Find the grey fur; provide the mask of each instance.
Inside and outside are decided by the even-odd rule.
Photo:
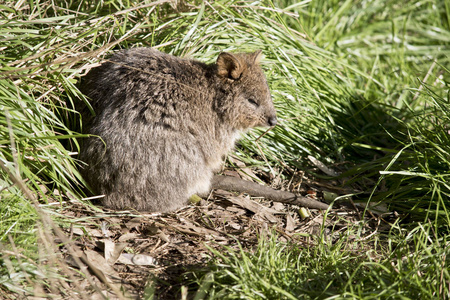
[[[95,136],[86,139],[82,144],[80,159],[88,164],[81,172],[95,192],[106,195],[102,201],[105,206],[115,209],[131,208],[141,211],[171,211],[186,205],[189,197],[194,194],[203,194],[209,191],[213,172],[219,170],[224,156],[232,149],[241,132],[256,126],[272,126],[276,124],[276,114],[265,77],[259,65],[260,52],[245,54],[221,53],[214,64],[208,65],[194,60],[182,59],[148,48],[137,48],[119,52],[100,66],[91,70],[81,83],[81,91],[89,97],[96,116],[92,115],[86,108],[82,110],[85,132]]]

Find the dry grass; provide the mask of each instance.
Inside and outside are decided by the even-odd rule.
[[[116,283],[103,276],[107,269],[124,280],[121,284],[131,293],[146,293],[148,299],[154,294],[183,297],[189,292],[200,298],[247,297],[255,293],[261,297],[291,297],[375,298],[386,297],[449,298],[448,250],[449,158],[448,97],[450,42],[449,6],[446,1],[410,1],[400,4],[394,0],[306,2],[272,1],[251,2],[241,1],[145,1],[73,2],[49,0],[0,3],[0,161],[2,168],[0,183],[0,237],[2,252],[0,272],[0,296],[4,299],[46,294],[50,297],[87,298],[105,291],[113,292]],[[250,132],[238,147],[236,156],[245,163],[239,175],[249,171],[254,180],[300,193],[341,199],[356,207],[355,213],[335,208],[328,214],[313,212],[311,219],[301,221],[292,207],[280,207],[274,223],[227,201],[183,210],[174,215],[154,216],[131,213],[115,214],[81,201],[83,182],[76,169],[77,138],[83,138],[75,129],[83,125],[72,104],[83,97],[76,87],[77,79],[115,49],[150,45],[168,53],[210,62],[222,51],[262,49],[266,55],[264,65],[280,118],[280,125],[261,139],[258,131]],[[134,234],[135,240],[127,240],[125,251],[152,255],[164,263],[157,268],[104,264],[105,257],[97,242],[119,244],[121,236]],[[175,279],[192,265],[206,263],[206,253],[211,253],[213,266]],[[387,215],[373,215],[357,206],[368,201],[388,211]],[[151,272],[168,282],[147,283],[141,272]],[[87,269],[92,261],[102,267],[98,276],[90,275]],[[257,238],[263,233],[275,237],[273,242]],[[342,172],[339,177],[330,177],[327,170]],[[236,161],[230,158],[227,165],[236,167]],[[82,262],[65,261],[78,256]],[[60,226],[69,240],[57,232]]]

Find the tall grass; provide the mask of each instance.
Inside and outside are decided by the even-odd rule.
[[[286,177],[301,169],[312,176],[327,178],[306,159],[310,155],[342,173],[338,180],[356,194],[355,200],[385,203],[391,211],[398,211],[407,221],[430,222],[436,235],[417,234],[407,240],[418,247],[411,254],[419,261],[431,259],[435,272],[439,269],[439,245],[447,245],[449,195],[450,191],[448,180],[450,159],[449,125],[450,6],[447,1],[411,1],[401,2],[388,0],[356,1],[182,1],[178,3],[167,1],[47,1],[6,2],[0,5],[0,163],[23,180],[44,206],[47,201],[60,201],[63,209],[66,194],[80,195],[81,179],[76,169],[77,131],[83,124],[74,108],[74,102],[82,98],[76,86],[78,78],[116,49],[150,45],[170,54],[212,62],[221,51],[250,51],[261,49],[265,53],[264,66],[280,119],[280,125],[259,140],[259,130],[248,133],[238,148],[238,154],[249,163]],[[22,247],[26,255],[36,259],[36,213],[28,200],[5,172],[1,172],[0,187],[0,242],[11,248],[11,240]],[[399,268],[389,269],[388,260],[392,258],[388,251],[382,253],[381,263],[372,269],[369,256],[359,256],[353,263],[361,265],[359,276],[366,276],[373,283],[386,281],[377,275],[387,268],[392,274]],[[353,278],[349,272],[343,280],[347,284],[329,287],[337,292],[355,293],[348,284]],[[5,280],[2,286],[13,290],[7,268],[3,268],[1,274]],[[408,252],[409,247],[399,243],[399,256]],[[362,284],[356,294],[362,297],[369,293]],[[294,251],[286,259],[298,257],[299,253]],[[401,293],[408,285],[397,285]]]

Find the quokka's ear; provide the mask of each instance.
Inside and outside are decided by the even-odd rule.
[[[240,61],[239,57],[235,55],[229,53],[223,52],[218,57],[216,62],[218,70],[218,75],[227,78],[231,79],[236,80],[240,78],[245,68],[246,67],[244,63]]]
[[[255,52],[251,54],[252,59],[254,64],[259,64],[262,59],[265,56],[262,54],[262,50],[259,50],[255,51]]]

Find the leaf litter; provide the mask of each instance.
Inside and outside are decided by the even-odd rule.
[[[268,236],[275,234],[281,242],[292,242],[304,247],[313,247],[317,240],[313,237],[319,235],[323,229],[325,235],[334,242],[351,226],[361,221],[362,217],[360,212],[346,205],[334,205],[328,211],[302,208],[294,205],[270,201],[263,198],[252,198],[245,194],[239,194],[221,190],[214,190],[206,200],[202,200],[198,205],[191,205],[172,213],[145,213],[133,211],[112,211],[105,209],[99,211],[76,201],[68,201],[64,206],[62,214],[78,220],[70,228],[66,228],[66,234],[71,237],[82,251],[81,255],[106,277],[108,282],[124,292],[125,298],[141,297],[149,284],[155,284],[158,299],[179,299],[182,288],[188,285],[193,271],[206,267],[211,255],[208,247],[218,249],[225,245],[237,250],[239,246],[237,240],[243,248],[250,251],[255,248],[261,235]],[[299,178],[295,179],[301,182],[301,187],[293,183],[292,179],[283,186],[295,187],[296,191],[320,201],[324,201],[324,192],[320,190],[323,184]],[[90,296],[101,293],[112,299],[121,299],[96,277],[96,284],[101,290],[87,289]],[[367,235],[374,234],[374,227],[368,224],[380,224],[381,217],[375,213],[365,214],[366,224]],[[61,246],[61,250],[70,266],[77,269],[68,252]],[[252,177],[258,175],[252,171]],[[341,192],[337,189],[331,193]]]

